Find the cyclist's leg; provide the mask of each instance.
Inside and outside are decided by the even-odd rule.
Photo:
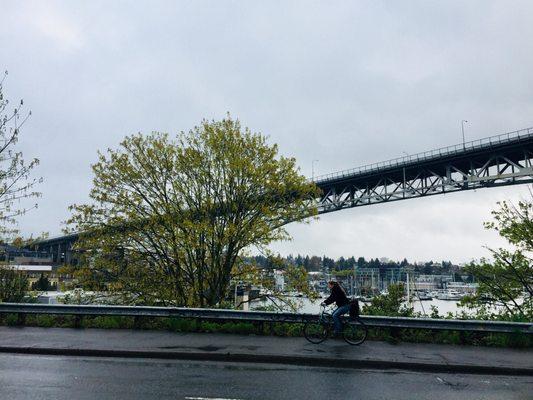
[[[342,325],[340,319],[340,308],[337,308],[332,314],[333,321],[334,335],[339,335],[341,331],[342,327]]]
[[[340,319],[341,316],[349,311],[350,306],[348,304],[337,308],[332,314],[334,326],[334,332],[336,335],[340,335],[342,331],[342,323]]]

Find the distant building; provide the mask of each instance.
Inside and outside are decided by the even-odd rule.
[[[5,244],[1,244],[0,247],[0,261],[7,264],[28,265],[48,265],[52,264],[52,257],[48,252],[44,251],[37,251],[25,249],[20,248]]]
[[[415,277],[413,284],[415,290],[423,290],[427,291],[439,289],[446,288],[449,283],[453,281],[453,275],[436,275],[420,274]]]
[[[473,294],[477,291],[478,284],[474,283],[454,282],[451,282],[447,283],[447,289],[452,289],[458,291],[459,293],[466,294]]]
[[[393,284],[406,281],[406,267],[394,267],[386,266],[388,267],[374,268],[355,268],[355,286],[357,294],[374,294],[387,290],[390,284]]]

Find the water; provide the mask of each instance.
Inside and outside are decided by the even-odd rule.
[[[424,313],[429,316],[431,313],[431,306],[434,306],[438,308],[438,312],[440,316],[444,316],[450,312],[453,314],[463,311],[469,311],[465,308],[459,306],[457,301],[451,301],[435,299],[430,300],[415,301],[411,304],[416,312]],[[314,314],[318,314],[320,310],[320,304],[324,299],[319,299],[314,302],[307,298],[303,297],[292,297],[291,300],[297,303],[298,308],[298,312]],[[255,301],[251,303],[251,309],[262,307],[272,304],[269,300],[263,301]],[[361,302],[360,305],[364,308],[365,304],[370,304]]]
[[[450,312],[453,314],[463,311],[468,311],[468,309],[464,307],[460,307],[458,302],[455,300],[445,300],[433,299],[431,300],[418,300],[412,303],[415,312],[419,312],[427,314],[429,316],[431,313],[431,306],[434,306],[438,308],[438,315],[444,316]]]

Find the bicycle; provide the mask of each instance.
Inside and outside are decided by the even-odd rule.
[[[321,343],[327,339],[333,327],[333,319],[331,313],[326,312],[326,306],[321,305],[321,308],[318,320],[306,322],[303,327],[303,335],[310,343],[317,344]],[[360,345],[365,341],[368,334],[368,328],[358,316],[347,321],[343,321],[342,336],[347,343],[351,345]]]

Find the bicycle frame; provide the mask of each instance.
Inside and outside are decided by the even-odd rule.
[[[326,310],[328,306],[321,305],[319,316],[319,322],[322,323],[330,325],[333,325],[333,320],[332,313],[330,312],[326,312]]]
[[[314,344],[322,343],[330,334],[334,323],[332,313],[326,311],[326,305],[321,305],[320,311],[318,317],[318,321],[307,321],[303,327],[303,333],[307,340]],[[357,318],[353,321],[347,321],[343,319],[341,320],[343,327],[342,338],[349,344],[354,345],[358,345],[364,342],[368,334],[368,330],[363,322]],[[308,327],[312,326],[316,326],[317,322],[323,328],[318,328],[319,330],[311,330],[312,334],[308,337]],[[349,332],[347,337],[345,328],[348,324],[349,328]],[[314,332],[319,336],[313,336]],[[323,329],[322,334],[319,329]]]

